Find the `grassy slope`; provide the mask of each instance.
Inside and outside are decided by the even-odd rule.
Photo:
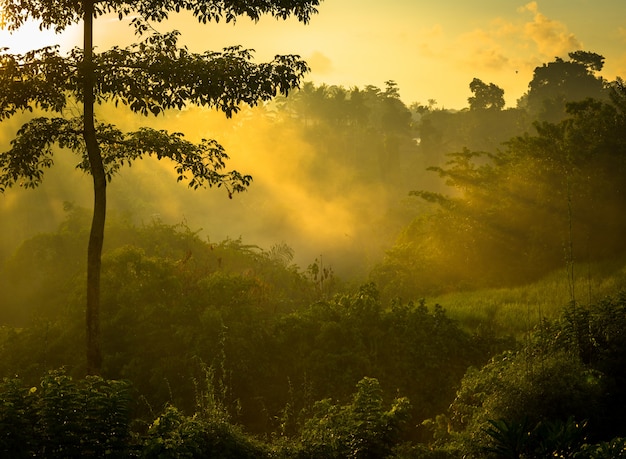
[[[551,274],[534,283],[513,287],[485,289],[447,294],[427,299],[428,304],[440,304],[452,318],[457,320],[470,331],[487,330],[497,335],[511,335],[520,339],[542,319],[556,319],[571,299],[570,286],[566,270],[562,269]],[[621,260],[599,264],[587,264],[574,266],[575,279],[574,296],[577,303],[588,304],[626,289],[626,260]]]

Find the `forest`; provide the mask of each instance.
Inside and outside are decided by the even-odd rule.
[[[611,82],[599,76],[605,57],[590,51],[575,51],[536,68],[527,91],[514,108],[505,108],[503,89],[476,78],[468,84],[468,108],[447,111],[433,103],[404,103],[393,79],[382,88],[317,85],[307,82],[245,109],[226,121],[203,106],[153,119],[154,133],[176,121],[194,130],[218,134],[236,167],[253,176],[220,176],[228,197],[215,190],[188,190],[176,183],[190,170],[174,153],[175,173],[152,156],[122,170],[128,158],[105,157],[111,176],[100,280],[101,367],[94,375],[85,359],[85,311],[91,217],[88,173],[76,171],[74,161],[59,154],[38,190],[15,189],[11,158],[20,142],[9,143],[27,113],[0,123],[4,153],[0,154],[0,230],[0,457],[285,458],[626,458],[626,258],[626,85],[620,77]],[[144,118],[116,112],[117,100],[104,100],[99,110],[127,126],[138,127]],[[112,146],[129,140],[106,125]],[[73,149],[70,130],[53,150]],[[161,139],[136,137],[136,146]],[[137,110],[160,110],[158,103]],[[33,172],[27,189],[40,178]]]

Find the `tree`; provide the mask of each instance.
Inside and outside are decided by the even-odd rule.
[[[567,102],[581,101],[587,98],[592,98],[602,100],[606,99],[605,81],[594,73],[602,69],[604,62],[604,57],[595,53],[582,51],[569,52],[569,61],[557,57],[554,61],[535,68],[533,78],[529,84],[529,90],[520,100],[532,115],[542,120],[557,122],[566,117],[566,106]]]
[[[604,57],[596,53],[579,50],[568,54],[571,60],[578,63],[585,65],[589,70],[594,71],[601,71],[604,65]]]
[[[173,12],[188,11],[201,23],[224,20],[233,23],[241,15],[257,21],[264,13],[283,19],[292,16],[307,24],[320,0],[258,0],[245,2],[237,0],[143,0],[136,2],[121,0],[65,0],[61,1],[27,0],[18,2],[0,0],[4,27],[14,31],[28,20],[38,21],[41,28],[52,28],[59,33],[71,25],[84,22],[83,49],[76,48],[64,57],[57,48],[48,47],[19,55],[3,52],[0,56],[0,121],[23,111],[51,113],[56,116],[38,116],[25,123],[19,130],[8,151],[0,155],[0,192],[16,184],[32,188],[40,184],[45,169],[53,165],[53,146],[71,150],[83,156],[79,167],[93,175],[94,209],[88,248],[86,323],[87,335],[87,374],[98,374],[101,364],[99,329],[100,274],[106,212],[106,184],[120,167],[146,155],[174,160],[179,180],[188,180],[191,188],[208,185],[227,188],[228,195],[245,190],[252,178],[234,171],[224,172],[227,156],[221,145],[214,140],[204,140],[199,145],[187,141],[182,134],[143,128],[135,132],[123,132],[113,125],[96,121],[94,108],[96,103],[111,102],[126,105],[132,112],[158,115],[169,109],[180,109],[190,104],[217,108],[229,117],[238,111],[241,103],[252,105],[298,86],[303,75],[308,69],[306,63],[296,55],[277,56],[269,63],[253,64],[251,51],[234,46],[219,52],[192,53],[177,44],[178,32],[157,33],[149,22],[162,22]],[[127,48],[116,47],[98,54],[94,53],[93,21],[106,14],[113,14],[122,19],[133,16],[131,23],[138,36],[147,38]],[[71,102],[82,104],[83,117],[66,117],[66,109]]]
[[[432,209],[417,216],[404,230],[375,273],[382,292],[391,291],[406,298],[418,298],[427,293],[468,286],[507,285],[531,280],[563,266],[563,248],[567,247],[566,260],[570,276],[571,296],[575,297],[572,260],[595,262],[625,255],[622,235],[626,224],[619,211],[624,205],[624,196],[614,191],[624,189],[626,138],[626,89],[619,78],[606,89],[610,103],[591,99],[568,103],[565,107],[567,118],[557,123],[539,122],[534,124],[535,134],[515,135],[498,148],[484,141],[488,134],[476,135],[492,116],[500,118],[505,114],[512,115],[506,124],[490,124],[499,127],[497,135],[502,135],[507,125],[514,129],[513,121],[525,122],[518,110],[495,111],[485,110],[468,110],[455,114],[438,111],[425,115],[420,125],[421,151],[431,153],[435,145],[441,148],[471,137],[464,130],[482,142],[447,155],[449,159],[445,164],[427,169],[437,173],[454,192],[447,195],[433,192],[427,188],[410,193],[423,199]]]
[[[470,105],[470,110],[474,110],[491,109],[500,110],[505,106],[504,95],[504,90],[493,83],[487,84],[477,78],[474,78],[469,86],[474,96],[467,98]]]

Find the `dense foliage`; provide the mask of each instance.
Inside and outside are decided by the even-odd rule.
[[[364,285],[353,292],[331,294],[332,285],[321,288],[313,263],[305,273],[289,263],[278,248],[267,252],[231,239],[218,244],[203,241],[187,229],[155,223],[146,227],[136,227],[122,220],[110,228],[109,248],[104,257],[103,334],[107,362],[102,371],[107,378],[130,380],[152,405],[161,406],[167,401],[184,410],[194,410],[196,383],[206,366],[214,369],[226,404],[239,421],[260,432],[276,429],[279,416],[290,418],[282,427],[293,434],[315,400],[330,397],[348,398],[356,383],[365,376],[377,378],[384,390],[395,390],[411,399],[413,417],[423,419],[442,411],[468,365],[485,361],[498,341],[486,342],[466,334],[437,306],[431,311],[423,304],[403,303],[383,304],[373,283]],[[5,375],[18,374],[32,383],[45,369],[65,366],[72,375],[82,373],[76,347],[71,344],[82,339],[81,295],[74,282],[82,277],[80,254],[65,252],[64,237],[75,240],[85,236],[86,228],[79,224],[83,211],[75,208],[57,234],[37,236],[8,261],[2,293],[7,321],[11,311],[19,311],[22,319],[30,312],[34,319],[20,322],[29,327],[8,333],[2,349],[2,370]],[[39,263],[40,248],[44,243],[52,260],[56,251],[63,252],[75,270],[59,270],[56,264]],[[19,281],[25,270],[44,280],[54,273],[53,283],[34,284],[27,298],[12,293],[25,289]],[[135,245],[116,245],[122,240]]]
[[[625,393],[623,363],[626,356],[626,343],[623,332],[626,319],[626,296],[620,294],[587,306],[572,304],[565,308],[560,320],[540,324],[520,349],[495,356],[486,366],[468,371],[447,414],[431,424],[444,444],[455,446],[474,457],[484,457],[486,450],[496,453],[496,457],[547,457],[557,453],[567,457],[619,457],[624,453],[624,441],[615,441],[618,445],[611,453],[591,452],[594,448],[588,445],[578,456],[573,455],[584,445],[605,442],[624,435],[625,429],[622,410]],[[502,448],[509,449],[505,455]]]
[[[61,371],[53,371],[44,376],[38,386],[27,387],[17,378],[4,379],[0,387],[0,454],[4,457],[22,458],[29,457],[40,457],[61,458],[86,456],[99,457],[121,457],[127,453],[131,444],[131,391],[128,382],[105,380],[97,376],[75,381]]]
[[[534,125],[535,132],[515,136],[497,150],[479,151],[467,149],[449,154],[447,164],[431,167],[449,186],[444,193],[421,189],[411,193],[432,204],[432,212],[421,214],[406,228],[375,273],[374,279],[393,295],[413,297],[427,293],[469,287],[508,285],[530,281],[568,263],[608,259],[624,256],[625,248],[622,236],[626,223],[621,214],[625,204],[624,195],[626,132],[625,92],[623,82],[617,79],[606,91],[611,95],[609,101],[587,99],[567,104],[568,117],[556,123],[538,122]]]

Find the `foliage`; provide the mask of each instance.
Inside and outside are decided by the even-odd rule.
[[[610,91],[611,102],[590,100],[569,104],[569,120],[536,124],[536,134],[514,137],[501,151],[465,149],[450,156],[450,163],[432,168],[456,190],[450,197],[427,189],[414,193],[433,209],[410,224],[371,279],[378,281],[342,291],[332,269],[318,258],[304,271],[292,264],[293,250],[284,243],[266,251],[235,238],[212,244],[184,225],[135,225],[122,217],[109,220],[102,275],[103,326],[106,380],[97,378],[75,381],[68,376],[82,374],[75,343],[83,338],[82,294],[85,266],[75,247],[87,239],[88,215],[74,208],[56,233],[39,235],[25,242],[4,267],[0,296],[3,320],[20,326],[0,329],[0,370],[5,376],[19,372],[23,380],[6,379],[0,397],[1,447],[15,457],[30,457],[45,447],[46,457],[143,455],[147,457],[392,457],[404,458],[496,457],[620,457],[624,452],[625,351],[626,297],[622,294],[592,301],[610,290],[592,285],[590,268],[612,256],[614,288],[623,284],[622,218],[608,221],[606,215],[621,216],[623,177],[625,101],[623,81],[617,80]],[[413,114],[401,103],[396,83],[388,82],[385,91],[371,86],[363,90],[307,85],[292,98],[280,101],[278,123],[297,122],[335,166],[357,171],[362,181],[384,182],[386,173],[370,154],[399,152],[398,168],[415,153],[428,151],[427,124],[454,118],[465,130],[455,141],[487,127],[490,110],[469,110],[455,114],[423,107]],[[436,301],[405,301],[432,292],[525,281],[540,275],[528,266],[561,267],[566,257],[568,276],[555,270],[541,291],[492,289],[439,297]],[[602,66],[597,54],[573,53],[571,63],[592,73]],[[132,138],[139,145],[153,145],[165,139],[161,131],[145,131]],[[507,129],[523,119],[523,109],[501,111]],[[168,137],[174,154],[197,151],[174,135]],[[35,120],[25,128],[48,136],[47,121]],[[110,138],[126,142],[131,138],[103,125]],[[136,404],[130,403],[128,379],[141,396]],[[41,372],[66,365],[66,372],[53,372],[38,384]],[[537,309],[536,330],[531,333],[530,309]],[[247,431],[265,435],[270,445],[253,438]],[[590,274],[584,290],[580,278],[584,267]],[[518,344],[501,334],[517,330]],[[427,442],[424,426],[433,429],[432,444]],[[112,175],[120,155],[106,164]],[[131,433],[128,413],[139,417]],[[323,172],[322,162],[302,165]],[[425,143],[412,143],[417,128]],[[554,311],[569,300],[561,318]],[[319,190],[332,198],[336,189]],[[577,277],[569,276],[575,259]]]
[[[243,2],[235,0],[205,2],[194,0],[181,2],[176,0],[156,1],[147,0],[140,2],[123,1],[96,3],[94,12],[98,16],[113,13],[121,19],[134,13],[140,15],[132,23],[141,33],[146,20],[160,22],[167,19],[170,14],[184,10],[190,11],[201,23],[225,21],[234,22],[238,16],[246,16],[253,20],[257,21],[262,14],[268,14],[278,18],[285,19],[293,14],[301,21],[307,22],[316,11],[315,7],[320,3],[316,0],[308,1],[288,0],[278,4],[274,2]],[[58,32],[82,19],[83,5],[78,2],[60,2],[50,3],[39,0],[28,0],[17,4],[7,0],[3,0],[1,4],[4,13],[2,26],[13,30],[18,28],[29,18],[36,20],[45,28],[53,28]]]
[[[297,269],[271,251],[265,251],[256,246],[244,244],[241,240],[227,240],[217,243],[204,240],[184,224],[167,225],[159,221],[138,225],[133,224],[130,217],[112,212],[106,229],[105,264],[103,279],[107,282],[106,301],[119,302],[116,308],[133,302],[139,293],[152,291],[151,295],[158,295],[168,289],[173,289],[169,301],[174,302],[179,289],[194,289],[196,283],[217,282],[218,278],[240,279],[259,294],[258,299],[262,301],[272,297],[273,304],[264,303],[266,308],[278,311],[289,311],[303,299],[314,298],[314,288]],[[87,241],[89,220],[86,210],[67,204],[66,217],[55,232],[39,234],[25,241],[2,267],[0,298],[4,307],[0,315],[1,323],[23,326],[38,320],[55,321],[81,293],[78,285],[84,276],[85,264],[80,248]],[[142,286],[128,284],[128,280],[153,269],[154,283],[166,281],[163,277],[169,277],[169,284]],[[216,281],[201,280],[215,273]]]
[[[522,103],[533,116],[542,121],[560,122],[566,115],[566,103],[580,101],[590,98],[602,100],[606,99],[605,82],[602,78],[596,76],[595,72],[600,71],[604,64],[604,57],[595,53],[580,50],[568,53],[570,60],[564,60],[557,57],[554,61],[535,68],[533,78],[529,84],[529,89],[527,93],[522,99]]]
[[[339,86],[316,86],[311,83],[305,83],[302,88],[286,98],[279,99],[279,113],[284,119],[297,122],[305,138],[319,153],[307,166],[312,177],[319,181],[331,171],[337,170],[348,172],[343,174],[334,174],[346,180],[339,183],[330,183],[316,191],[330,197],[343,190],[366,183],[368,187],[387,188],[399,188],[404,192],[412,177],[406,173],[421,166],[416,161],[411,122],[411,113],[399,97],[397,83],[388,80],[386,90],[370,85],[362,89],[357,87],[349,89]]]
[[[609,260],[625,253],[621,235],[626,224],[619,216],[624,204],[622,195],[613,192],[623,187],[626,117],[623,111],[623,87],[617,84],[612,88],[613,102],[587,101],[568,104],[568,118],[556,124],[537,123],[535,135],[527,134],[510,139],[498,153],[464,150],[450,155],[447,165],[431,167],[453,189],[447,194],[420,190],[411,193],[431,203],[431,212],[419,216],[405,229],[374,274],[382,289],[396,291],[409,298],[465,287],[508,286],[530,281],[575,260],[582,261]]]
[[[316,399],[348,397],[356,383],[365,376],[377,378],[384,390],[399,390],[413,401],[412,418],[421,420],[445,409],[467,367],[485,362],[493,350],[501,350],[506,342],[486,335],[476,339],[461,329],[442,308],[396,301],[391,304],[382,301],[375,285],[367,284],[341,295],[331,289],[320,292],[314,279],[270,252],[230,239],[217,244],[202,240],[185,226],[170,226],[155,222],[146,226],[135,226],[126,220],[113,218],[109,223],[103,269],[103,351],[107,358],[102,374],[108,378],[130,380],[149,403],[141,405],[138,415],[146,419],[152,414],[148,406],[160,407],[168,403],[187,413],[196,409],[197,384],[204,365],[214,369],[216,382],[222,389],[221,401],[235,421],[260,434],[281,429],[285,435],[295,435]],[[0,348],[0,369],[5,376],[18,372],[31,383],[45,370],[65,365],[73,376],[82,374],[78,349],[70,344],[82,339],[82,297],[74,285],[84,274],[77,272],[60,271],[58,291],[33,289],[32,296],[40,306],[29,308],[36,320],[21,322],[22,329],[7,332]],[[58,266],[38,263],[38,254],[28,242],[19,253],[22,265],[44,278]],[[85,234],[80,210],[75,209],[59,232],[69,238]],[[63,304],[56,304],[56,297],[67,298]]]
[[[481,366],[487,357],[510,343],[486,335],[471,337],[442,308],[396,301],[386,305],[373,284],[365,284],[355,291],[313,301],[316,288],[287,267],[278,269],[275,256],[234,240],[210,245],[185,228],[156,224],[139,228],[120,223],[110,241],[121,244],[105,255],[105,285],[110,285],[104,298],[109,318],[103,325],[107,334],[107,377],[131,379],[144,400],[135,412],[145,423],[156,418],[150,407],[168,406],[147,436],[123,447],[136,448],[143,440],[146,454],[207,454],[209,450],[258,458],[271,453],[283,457],[310,457],[323,448],[327,457],[349,450],[362,457],[368,452],[406,458],[451,457],[460,452],[481,455],[490,444],[489,428],[497,435],[526,421],[532,436],[527,448],[555,449],[567,444],[580,445],[576,424],[588,419],[586,446],[569,448],[579,454],[609,448],[604,442],[623,431],[621,422],[624,298],[618,295],[587,306],[570,304],[560,321],[542,323],[518,351],[505,353],[479,370],[472,370],[459,382],[468,365]],[[116,410],[100,401],[101,386],[95,383],[86,386],[94,398],[77,403],[82,387],[64,375],[31,394],[31,380],[46,367],[74,363],[77,357],[64,353],[82,330],[79,298],[59,322],[38,323],[3,336],[1,359],[5,375],[20,371],[28,385],[15,384],[2,397],[7,420],[2,425],[15,425],[13,441],[37,449],[38,437],[25,437],[36,426],[45,426],[69,448],[83,448],[73,433],[85,428],[75,413]],[[429,447],[400,442],[423,437],[411,427],[404,431],[380,420],[394,411],[384,407],[397,392],[407,396],[413,404],[400,406],[417,423],[444,410],[459,388],[449,414],[431,423],[437,429],[436,444]],[[260,286],[291,274],[310,287],[312,297],[284,312],[274,307],[277,291]],[[37,396],[61,390],[64,399],[54,403],[55,410],[41,411],[42,425],[21,413],[33,412]],[[273,446],[260,444],[233,423],[240,423],[256,433],[277,432]],[[71,428],[55,434],[51,420],[63,415]],[[101,445],[103,438],[93,433],[79,436],[86,445],[91,434]],[[121,241],[137,239],[143,247],[124,246]],[[80,232],[81,225],[70,220],[63,226]],[[329,398],[352,401],[342,406]],[[355,395],[350,396],[356,381],[360,381]],[[334,432],[333,442],[324,438]],[[254,266],[256,279],[248,270]]]
[[[483,110],[487,109],[500,110],[504,107],[504,91],[493,83],[487,84],[483,82],[478,78],[474,78],[469,86],[474,95],[468,99],[470,110]]]
[[[347,457],[362,458],[383,458],[389,456],[400,432],[402,425],[408,420],[409,402],[406,398],[395,399],[387,412],[383,407],[382,391],[377,379],[365,378],[359,382],[351,404],[343,406],[335,405],[328,399],[316,403],[312,417],[306,421],[302,433],[302,448],[298,454],[297,458],[343,458]]]
[[[599,411],[602,389],[601,379],[597,373],[585,367],[573,357],[562,352],[535,356],[525,352],[505,354],[493,360],[479,371],[474,369],[466,374],[455,399],[450,408],[450,419],[455,430],[464,432],[468,438],[484,442],[484,435],[490,419],[500,419],[510,422],[524,422],[532,426],[542,421],[553,421],[564,420],[571,416],[578,420],[587,419],[599,419]]]
[[[623,459],[626,455],[626,439],[622,437],[617,437],[609,441],[596,444],[585,444],[581,449],[574,457],[578,459]]]
[[[183,415],[179,410],[172,406],[167,406],[164,411],[151,425],[145,438],[140,457],[145,458],[178,458],[185,457],[194,458],[217,457],[227,459],[249,458],[254,459],[258,458],[269,457],[265,448],[259,443],[247,437],[237,428],[225,420],[211,419],[205,419],[197,414],[191,417]]]
[[[461,376],[470,364],[484,361],[492,347],[498,348],[502,344],[489,340],[475,340],[459,329],[457,324],[448,318],[444,310],[436,305],[431,311],[423,303],[418,305],[396,301],[388,308],[384,308],[374,284],[365,284],[355,293],[338,296],[331,300],[317,303],[304,310],[278,319],[271,333],[275,340],[272,353],[281,364],[280,377],[269,383],[288,392],[289,387],[306,388],[290,402],[290,424],[286,432],[295,431],[303,412],[310,410],[311,400],[333,397],[347,397],[355,383],[365,376],[376,378],[385,390],[397,390],[412,401],[411,417],[416,420],[432,416],[447,405]]]
[[[5,379],[2,384],[0,395],[0,432],[2,432],[0,450],[3,456],[22,457],[29,457],[31,451],[35,451],[38,447],[37,442],[33,437],[37,426],[36,420],[33,415],[35,411],[35,399],[34,392],[24,388],[18,379]]]
[[[562,457],[587,457],[585,451],[599,451],[608,448],[608,442],[624,430],[621,408],[624,397],[622,388],[623,374],[623,356],[623,322],[626,316],[623,310],[623,293],[588,305],[570,304],[558,320],[541,324],[525,341],[524,345],[517,351],[509,351],[493,359],[480,369],[470,369],[465,376],[448,413],[428,423],[434,430],[437,444],[456,445],[457,450],[483,458],[480,451],[485,448],[501,457],[546,457],[558,454]],[[599,440],[603,445],[588,446]]]
[[[605,440],[614,435],[620,435],[626,427],[621,407],[626,399],[625,385],[626,377],[623,363],[626,356],[626,341],[623,330],[626,325],[626,295],[622,292],[616,295],[609,296],[589,305],[571,304],[566,308],[555,333],[554,346],[558,349],[568,349],[574,352],[586,366],[601,374],[604,388],[602,400],[598,404],[603,413],[597,418],[595,428],[599,433],[599,438]]]
[[[494,453],[496,458],[509,459],[516,459],[528,457],[548,457],[571,458],[578,457],[578,453],[585,439],[585,429],[586,423],[579,424],[570,416],[566,421],[554,421],[540,422],[534,426],[528,423],[527,419],[517,422],[509,422],[505,420],[489,421],[490,427],[485,430],[492,444],[483,448],[487,452]]]
[[[132,450],[130,426],[131,416],[129,383],[122,381],[104,380],[98,377],[92,377],[76,382],[61,371],[54,371],[43,377],[39,387],[25,388],[19,379],[4,379],[0,389],[0,423],[2,434],[0,441],[0,452],[3,457],[46,457],[55,458],[92,456],[97,457],[119,457],[129,454]]]
[[[202,140],[198,145],[185,140],[182,134],[145,128],[126,134],[110,124],[96,122],[95,104],[106,102],[123,103],[134,113],[158,115],[166,110],[194,105],[217,108],[229,117],[244,103],[252,106],[297,87],[308,66],[297,55],[278,56],[270,63],[256,65],[251,62],[252,52],[235,46],[221,52],[191,53],[177,44],[178,31],[161,34],[148,23],[165,21],[171,12],[188,11],[202,23],[224,19],[230,23],[243,14],[257,21],[263,13],[285,19],[293,15],[305,24],[316,11],[319,0],[276,2],[211,2],[176,0],[161,2],[135,2],[95,1],[51,3],[34,0],[17,4],[2,0],[2,19],[0,26],[15,30],[31,18],[39,23],[41,28],[54,28],[57,33],[78,22],[83,22],[83,49],[76,48],[66,56],[61,56],[57,47],[48,47],[21,55],[0,51],[0,120],[10,118],[18,112],[39,110],[56,116],[34,117],[19,129],[9,151],[0,154],[0,193],[19,183],[29,188],[40,184],[45,170],[53,165],[53,147],[70,150],[82,157],[78,165],[93,176],[94,205],[87,254],[86,326],[86,374],[100,374],[102,363],[100,332],[100,284],[106,208],[106,184],[119,167],[147,155],[174,161],[179,180],[189,179],[189,187],[208,186],[226,187],[230,198],[233,192],[244,191],[252,179],[235,171],[223,173],[227,157],[221,145],[214,140]],[[121,20],[130,16],[137,35],[149,34],[141,43],[95,54],[93,39],[94,19],[111,12]],[[82,117],[67,118],[65,110],[74,101],[82,105]]]
[[[426,157],[425,167],[443,165],[446,160],[446,154],[458,152],[466,148],[472,151],[484,151],[493,152],[500,148],[502,144],[511,138],[532,130],[532,123],[533,119],[524,108],[516,107],[505,109],[473,109],[469,108],[458,111],[439,109],[414,112],[414,124],[417,137],[419,141],[419,152]],[[435,183],[431,178],[430,182],[434,182],[431,186],[420,186],[424,189],[437,190],[441,189],[439,181]],[[497,100],[492,102],[482,101],[486,104],[497,103]]]

